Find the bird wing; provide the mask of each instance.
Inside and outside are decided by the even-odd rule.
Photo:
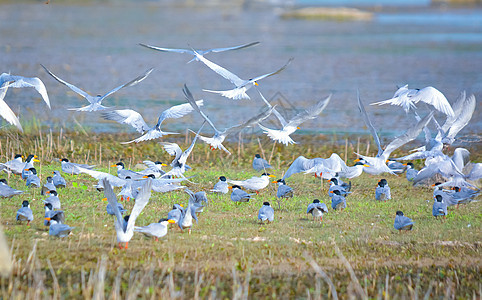
[[[208,60],[202,55],[197,52],[194,49],[194,53],[197,59],[204,63],[204,64],[212,70],[231,82],[238,87],[239,86],[245,83],[246,81],[240,78],[236,75],[224,68]]]
[[[261,112],[261,113],[254,116],[243,123],[238,125],[235,125],[225,129],[225,134],[238,132],[247,127],[255,126],[255,125],[264,120],[271,115],[271,113],[275,111],[275,106],[274,106],[270,108]]]
[[[403,134],[395,139],[389,144],[386,147],[382,154],[386,160],[389,156],[395,149],[396,149],[409,142],[415,139],[422,131],[425,126],[426,126],[433,116],[434,112],[432,111],[414,126],[410,128]]]
[[[119,209],[117,199],[111,185],[107,179],[103,179],[104,193],[104,194],[108,201],[116,217],[116,222],[117,224],[116,228],[124,228],[124,219],[122,216],[122,214]]]
[[[9,123],[15,126],[21,131],[23,132],[23,129],[19,121],[19,120],[15,114],[10,108],[7,103],[3,100],[8,89],[8,85],[6,84],[0,88],[0,116],[1,116]]]
[[[185,164],[187,160],[188,157],[192,151],[198,137],[200,132],[204,126],[205,122],[203,122],[201,126],[191,144],[189,148],[184,151],[180,157],[179,160],[180,163]]]
[[[462,112],[463,112],[466,99],[466,92],[462,91],[456,101],[452,106],[455,115],[453,116],[447,116],[446,120],[441,129],[442,132],[448,132],[449,129]]]
[[[221,48],[216,48],[205,50],[205,53],[214,52],[216,53],[225,51],[242,49],[245,48],[259,44],[259,42],[254,42],[250,43],[237,46]]]
[[[82,167],[78,167],[76,168],[80,171],[79,172],[87,174],[96,179],[101,180],[106,180],[112,185],[117,187],[125,185],[126,182],[127,181],[111,174],[103,172],[87,169]]]
[[[144,160],[143,163],[145,165],[149,168],[147,169],[154,169],[156,168],[156,164],[153,162],[149,160]]]
[[[276,71],[262,75],[252,78],[245,82],[243,85],[245,85],[251,82],[255,82],[260,80],[277,74],[283,71],[291,62],[294,58],[290,58],[286,64]],[[238,84],[237,86],[239,86]]]
[[[280,122],[283,127],[286,126],[287,122],[285,118],[275,109],[273,109],[273,112]],[[257,87],[255,87],[258,92],[260,95],[262,99],[269,108],[271,108],[273,107],[267,100],[261,92]]]
[[[135,85],[144,80],[153,70],[153,68],[152,68],[148,70],[143,74],[126,83],[115,88],[110,91],[101,97],[98,101],[99,103],[104,99],[110,95],[121,89],[121,88]]]
[[[291,126],[296,127],[298,126],[307,120],[316,118],[326,107],[329,103],[331,98],[331,94],[325,99],[320,101],[316,104],[308,109],[302,112],[301,112],[294,117],[288,122],[287,126]]]
[[[174,156],[175,156],[174,160],[178,160],[182,153],[182,150],[177,143],[161,142],[160,143],[164,149],[169,155]]]
[[[448,130],[448,133],[445,135],[450,138],[455,138],[455,137],[469,122],[475,110],[476,104],[476,99],[474,95],[473,94],[468,97],[464,103],[463,108],[463,109]]]
[[[192,50],[186,49],[167,48],[154,46],[141,43],[138,44],[140,45],[147,48],[159,51],[166,52],[185,53],[191,54],[194,55],[194,53]]]
[[[283,180],[290,177],[293,174],[308,170],[315,166],[314,159],[308,159],[302,156],[299,156],[299,157],[295,159],[286,172],[282,178]]]
[[[362,114],[362,116],[366,125],[370,131],[373,137],[378,148],[378,151],[377,156],[381,155],[383,151],[380,141],[379,137],[377,134],[376,130],[372,124],[367,113],[359,95],[359,91],[357,89],[357,93],[358,103],[359,109]]]
[[[37,77],[30,77],[16,76],[10,75],[10,80],[12,80],[15,82],[10,83],[9,87],[17,88],[32,87],[38,92],[39,92],[42,97],[44,101],[50,109],[51,108],[49,99],[46,88],[43,82]]]
[[[146,123],[141,115],[137,112],[133,110],[129,109],[124,109],[120,110],[116,110],[108,111],[102,113],[103,118],[107,120],[111,120],[117,122],[121,124],[126,124],[131,126],[141,133],[150,129]]]
[[[421,89],[418,92],[411,96],[411,101],[417,103],[421,101],[431,105],[435,107],[435,109],[447,115],[451,116],[455,115],[453,110],[445,96],[439,91],[433,87],[429,86]]]
[[[41,65],[46,71],[48,73],[55,79],[59,82],[65,85],[71,89],[73,91],[83,97],[91,103],[93,103],[93,101],[94,97],[93,97],[86,92],[72,84],[69,83],[61,79],[57,76],[54,74],[43,65],[41,63]]]
[[[219,134],[220,133],[209,118],[203,113],[197,104],[192,94],[188,88],[186,84],[185,83],[183,90],[185,97],[194,110],[196,110],[206,121],[213,129],[216,133],[217,134]]]
[[[131,232],[134,228],[135,222],[137,218],[147,204],[151,195],[151,191],[152,179],[148,178],[144,185],[142,187],[136,198],[136,200],[128,221],[127,226],[126,232]]]
[[[156,127],[160,127],[160,126],[165,119],[173,118],[174,119],[180,118],[193,111],[194,109],[189,103],[185,103],[185,104],[176,105],[171,107],[170,108],[163,111],[159,117]],[[203,106],[204,101],[203,100],[199,100],[195,103],[199,106]]]

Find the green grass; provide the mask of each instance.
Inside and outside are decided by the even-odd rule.
[[[108,298],[206,298],[237,299],[245,296],[252,299],[269,298],[327,298],[332,295],[325,277],[313,267],[317,265],[327,274],[340,298],[361,297],[364,293],[370,298],[468,298],[481,298],[481,201],[450,209],[446,222],[442,223],[432,217],[432,189],[428,187],[413,187],[403,176],[372,176],[365,174],[352,180],[353,192],[347,199],[347,209],[342,212],[332,211],[327,193],[328,184],[308,175],[296,174],[286,181],[295,190],[295,198],[282,202],[279,210],[275,197],[275,185],[271,184],[249,203],[234,204],[227,195],[208,195],[209,203],[193,228],[192,234],[182,233],[174,226],[159,243],[135,233],[127,251],[117,249],[113,218],[106,213],[102,195],[92,187],[97,181],[88,176],[63,174],[69,185],[59,193],[67,224],[76,227],[71,236],[61,239],[48,237],[48,228],[43,225],[43,207],[39,189],[28,189],[25,194],[9,199],[1,199],[0,220],[12,252],[13,270],[11,276],[0,280],[1,298],[21,299],[42,296],[61,298],[90,298],[102,295]],[[1,161],[6,161],[16,153],[36,153],[42,160],[36,165],[43,180],[54,170],[60,170],[60,164],[56,158],[67,157],[73,161],[97,164],[99,170],[115,173],[109,166],[122,158],[130,168],[146,158],[170,162],[170,158],[155,142],[136,145],[120,145],[118,141],[130,140],[128,135],[98,135],[34,133],[21,136],[8,132],[1,136]],[[233,155],[227,158],[223,152],[211,152],[205,144],[197,143],[188,164],[194,168],[188,175],[196,175],[188,185],[192,191],[209,190],[221,175],[234,179],[244,179],[259,174],[250,167],[255,153],[265,153],[275,167],[270,173],[280,177],[296,156],[325,157],[336,151],[344,159],[345,143],[338,143],[336,137],[317,136],[301,139],[301,145],[282,147],[264,139],[227,144]],[[146,225],[166,216],[174,203],[187,204],[188,195],[182,191],[166,194],[154,194],[137,221],[137,225]],[[307,206],[315,197],[323,201],[331,208],[321,224],[305,214]],[[23,200],[30,200],[35,218],[30,227],[14,222],[15,214]],[[401,210],[415,221],[414,231],[400,234],[392,227],[396,210]],[[392,201],[376,202],[374,198],[375,184],[382,177],[387,179],[392,190]],[[274,223],[259,225],[256,214],[264,201],[269,201],[275,209]],[[367,137],[359,145],[348,136],[348,158],[348,164],[355,158],[353,153],[358,147],[365,154]],[[8,183],[15,188],[26,190],[23,180],[11,176]],[[479,161],[480,155],[476,144],[472,150],[472,161]],[[128,212],[134,205],[132,201],[123,203]],[[177,140],[185,148],[185,137]],[[354,277],[350,276],[349,269],[354,269]],[[407,152],[402,149],[395,156]]]

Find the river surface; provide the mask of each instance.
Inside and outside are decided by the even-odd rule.
[[[67,108],[85,106],[87,102],[53,79],[39,65],[44,64],[56,75],[94,95],[103,94],[141,74],[151,67],[156,68],[149,77],[136,86],[125,88],[104,100],[103,105],[134,109],[141,113],[148,124],[154,125],[160,113],[171,105],[183,103],[182,85],[187,84],[194,96],[206,100],[204,109],[218,128],[234,125],[245,120],[264,107],[254,88],[248,92],[252,100],[235,101],[202,91],[202,89],[225,90],[233,88],[231,83],[213,72],[200,62],[187,63],[191,58],[188,54],[163,53],[140,47],[139,43],[176,48],[205,48],[230,46],[256,41],[261,42],[258,46],[236,51],[208,54],[207,58],[245,79],[277,70],[293,56],[293,61],[284,72],[260,81],[260,90],[289,117],[332,93],[331,103],[319,118],[303,123],[299,134],[328,133],[368,133],[357,108],[356,95],[358,89],[376,128],[384,135],[401,134],[413,121],[413,117],[396,106],[367,106],[371,102],[390,98],[399,86],[406,84],[413,88],[437,87],[452,104],[462,90],[475,94],[477,99],[482,99],[482,8],[475,7],[430,6],[428,1],[411,2],[407,5],[384,7],[389,1],[371,1],[376,6],[367,6],[375,13],[373,21],[345,22],[284,19],[279,16],[287,8],[278,4],[231,6],[174,5],[167,2],[145,1],[68,4],[53,0],[47,5],[39,3],[0,3],[0,71],[23,76],[38,76],[46,84],[52,105],[50,112],[36,93],[25,89],[10,91],[5,99],[26,123],[33,116],[51,130],[84,127],[98,132],[121,131],[134,132],[133,128],[102,120],[99,113],[68,112]],[[166,121],[162,128],[169,131],[185,132],[186,127],[196,131],[201,123],[196,113],[184,118]],[[478,107],[471,122],[460,134],[478,134],[482,127],[481,108],[478,100]],[[429,107],[419,104],[419,114],[426,114]],[[279,126],[273,118],[264,123],[269,127]],[[444,122],[444,115],[436,114],[437,120]],[[327,1],[327,5],[338,2]]]

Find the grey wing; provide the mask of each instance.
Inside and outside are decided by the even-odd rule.
[[[102,113],[103,118],[107,120],[111,120],[117,122],[121,124],[126,124],[131,126],[141,133],[150,129],[150,128],[146,123],[141,115],[137,112],[133,110],[129,109],[123,109],[121,110],[115,110],[109,111]]]
[[[283,71],[291,62],[294,58],[290,58],[286,64],[276,71],[259,76],[256,77],[249,80],[249,82],[255,82],[265,78],[268,77],[275,75]]]
[[[158,143],[161,144],[166,152],[168,152],[168,154],[175,157],[173,161],[179,160],[182,154],[182,150],[177,143],[162,142]]]
[[[328,104],[331,97],[331,94],[328,98],[319,102],[314,106],[298,114],[294,117],[288,122],[287,126],[291,126],[296,127],[308,120],[313,119],[318,115],[325,109]]]
[[[127,225],[126,232],[128,232],[134,228],[135,222],[137,218],[147,204],[151,195],[151,193],[152,179],[148,178],[144,185],[142,186],[140,191],[137,196],[136,199],[135,203],[130,215]]]
[[[10,87],[17,88],[32,87],[38,92],[39,92],[42,97],[44,101],[50,109],[51,108],[49,99],[46,88],[42,81],[38,78],[37,77],[33,77],[29,78],[30,77],[15,76],[11,76],[12,80],[14,80],[15,81],[8,86]]]
[[[145,73],[126,83],[113,89],[101,97],[99,101],[100,102],[105,98],[119,90],[124,87],[132,86],[137,84],[146,78],[153,70],[153,68],[150,69],[145,72]]]
[[[449,138],[455,138],[455,137],[469,122],[475,110],[476,104],[476,99],[474,95],[472,93],[466,100],[464,104],[464,108],[453,123],[448,130],[448,133],[445,135]]]
[[[117,187],[125,185],[126,182],[127,181],[111,174],[103,172],[88,169],[80,167],[76,167],[82,173],[83,173],[87,174],[96,179],[101,180],[106,180],[112,185]]]
[[[23,129],[19,121],[19,120],[15,114],[6,103],[4,100],[3,100],[8,89],[8,85],[6,84],[0,88],[0,115],[9,123],[15,126],[20,130],[23,132]]]
[[[72,84],[69,83],[61,79],[57,76],[54,74],[43,65],[41,63],[41,65],[46,71],[49,74],[55,79],[59,82],[65,85],[71,89],[73,91],[83,97],[91,103],[93,103],[93,97],[81,89]]]
[[[238,125],[232,126],[228,128],[225,129],[225,134],[238,132],[239,131],[247,127],[255,126],[255,125],[264,120],[269,116],[271,115],[271,113],[275,111],[275,106],[263,111],[259,114],[254,116],[243,123]]]
[[[166,52],[185,53],[191,54],[194,55],[194,53],[192,50],[186,49],[167,48],[160,47],[139,43],[139,45],[140,45],[147,48],[159,51]]]
[[[160,116],[159,115],[158,121],[156,126],[159,127],[165,119],[174,118],[172,119],[180,118],[188,114],[194,110],[192,106],[188,103],[183,104],[177,105],[163,111]],[[202,106],[203,104],[203,100],[199,100],[195,102],[198,106]]]
[[[415,139],[422,131],[425,126],[426,126],[433,116],[434,112],[432,111],[414,126],[410,128],[403,134],[395,139],[389,144],[386,147],[382,154],[387,160],[391,153],[396,149],[409,142]]]
[[[197,52],[194,49],[194,53],[197,59],[204,63],[204,64],[212,70],[233,83],[234,85],[239,86],[245,83],[246,81],[240,78],[236,75],[224,68],[208,60],[202,55]]]
[[[312,159],[308,159],[302,156],[299,156],[299,157],[295,159],[288,169],[284,175],[282,179],[284,179],[288,178],[292,175],[304,171],[311,169],[314,165],[314,160]]]
[[[204,126],[205,122],[203,122],[200,128],[196,134],[196,135],[191,144],[189,148],[184,151],[180,157],[179,160],[180,163],[186,163],[188,157],[192,151],[200,132]]]
[[[476,163],[472,168],[468,176],[467,175],[467,179],[472,180],[474,181],[479,179],[482,178],[482,163]]]
[[[421,101],[431,105],[435,107],[435,109],[445,114],[450,116],[454,116],[454,112],[448,101],[444,95],[440,91],[430,86],[420,89],[413,97],[412,95],[411,100],[415,103]]]
[[[210,49],[205,51],[205,53],[214,52],[216,53],[225,51],[242,49],[245,48],[259,44],[259,42],[253,42],[251,43],[245,44],[237,46],[221,48],[216,48]]]
[[[183,90],[185,97],[188,101],[194,110],[196,110],[206,121],[213,129],[217,134],[220,133],[209,118],[203,113],[197,104],[192,94],[188,88],[186,84],[185,83]]]
[[[363,118],[366,125],[369,129],[373,137],[378,148],[378,151],[377,156],[381,155],[383,151],[378,134],[377,134],[376,130],[372,124],[370,119],[369,118],[364,106],[361,100],[358,89],[357,91],[358,105]]]
[[[452,108],[454,112],[454,116],[447,116],[446,120],[441,129],[444,132],[448,132],[448,130],[459,116],[462,113],[466,99],[466,92],[462,91],[454,104],[453,104]]]
[[[273,109],[273,112],[280,122],[283,127],[287,125],[287,122],[283,116],[275,109]],[[269,108],[273,108],[273,107],[267,100],[261,92],[257,87],[255,87],[258,92],[260,95],[262,99]]]
[[[306,212],[307,214],[312,212],[313,209],[315,209],[315,205],[314,203],[310,203],[307,208],[307,212]]]
[[[116,217],[116,224],[117,224],[116,228],[124,228],[124,219],[120,210],[118,204],[116,196],[113,190],[111,185],[107,179],[103,179],[104,193],[104,194],[107,199],[109,204]]]

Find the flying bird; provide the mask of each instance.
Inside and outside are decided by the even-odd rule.
[[[152,68],[147,71],[143,74],[128,82],[113,89],[107,93],[103,95],[91,96],[86,92],[72,84],[68,83],[57,76],[50,71],[43,65],[41,65],[46,71],[50,75],[59,82],[67,86],[73,91],[81,96],[87,100],[90,104],[86,106],[78,108],[70,108],[69,110],[90,112],[95,111],[107,109],[108,108],[102,105],[102,101],[106,98],[124,87],[133,86],[137,84],[146,78],[153,70]]]

